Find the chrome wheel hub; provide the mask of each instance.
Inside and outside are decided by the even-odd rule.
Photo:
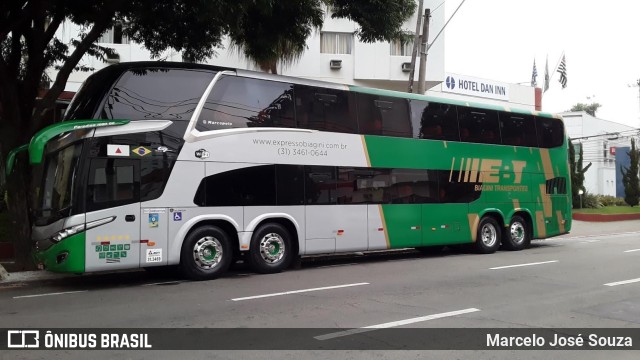
[[[481,241],[488,247],[493,247],[497,241],[497,229],[491,224],[484,224],[481,229]]]
[[[217,266],[221,261],[223,252],[221,243],[216,238],[209,236],[199,239],[193,248],[193,257],[197,266],[203,269],[211,269]]]
[[[260,247],[259,251],[262,258],[266,262],[272,264],[276,263],[282,260],[285,254],[285,244],[283,238],[279,234],[275,233],[269,233],[262,238],[260,242]]]
[[[521,223],[517,222],[514,223],[510,225],[510,234],[512,242],[518,244],[523,242],[525,238],[525,231],[524,227]]]

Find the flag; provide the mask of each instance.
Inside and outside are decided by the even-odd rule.
[[[561,83],[562,87],[562,88],[566,88],[567,84],[567,77],[566,62],[565,55],[563,55],[562,59],[557,71],[560,73],[560,77],[559,82]]]
[[[544,84],[544,88],[543,92],[546,92],[549,88],[549,83],[550,79],[548,67],[548,54],[547,57],[545,67]]]
[[[536,66],[535,59],[534,60],[532,74],[531,85],[532,87],[536,87],[537,85],[537,70]]]

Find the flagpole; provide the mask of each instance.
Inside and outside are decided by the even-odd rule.
[[[565,53],[564,49],[558,61],[552,74],[555,74],[557,71],[561,62],[563,57],[564,57]],[[552,77],[551,75],[549,80],[551,81]]]
[[[562,54],[560,56],[554,69],[549,76],[549,82],[550,84],[553,78],[553,77],[557,71],[564,55],[565,55],[565,51],[563,50]],[[544,97],[544,93],[547,91],[543,91],[542,93],[542,97]]]

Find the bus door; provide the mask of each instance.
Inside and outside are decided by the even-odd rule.
[[[140,223],[140,160],[111,157],[107,158],[95,158],[91,159],[87,183],[86,200],[86,221],[88,230],[86,232],[86,252],[85,271],[112,270],[116,269],[135,268],[140,266]]]

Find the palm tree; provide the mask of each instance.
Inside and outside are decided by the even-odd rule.
[[[257,3],[264,6],[252,6],[238,16],[238,23],[233,25],[234,29],[230,33],[231,47],[244,54],[246,58],[252,61],[262,70],[266,72],[277,73],[277,65],[281,64],[286,66],[298,61],[306,49],[306,40],[313,30],[317,30],[322,26],[324,18],[324,12],[322,8],[322,2],[315,0],[301,0],[302,4],[298,6],[290,6],[284,1],[276,1],[262,0]]]

